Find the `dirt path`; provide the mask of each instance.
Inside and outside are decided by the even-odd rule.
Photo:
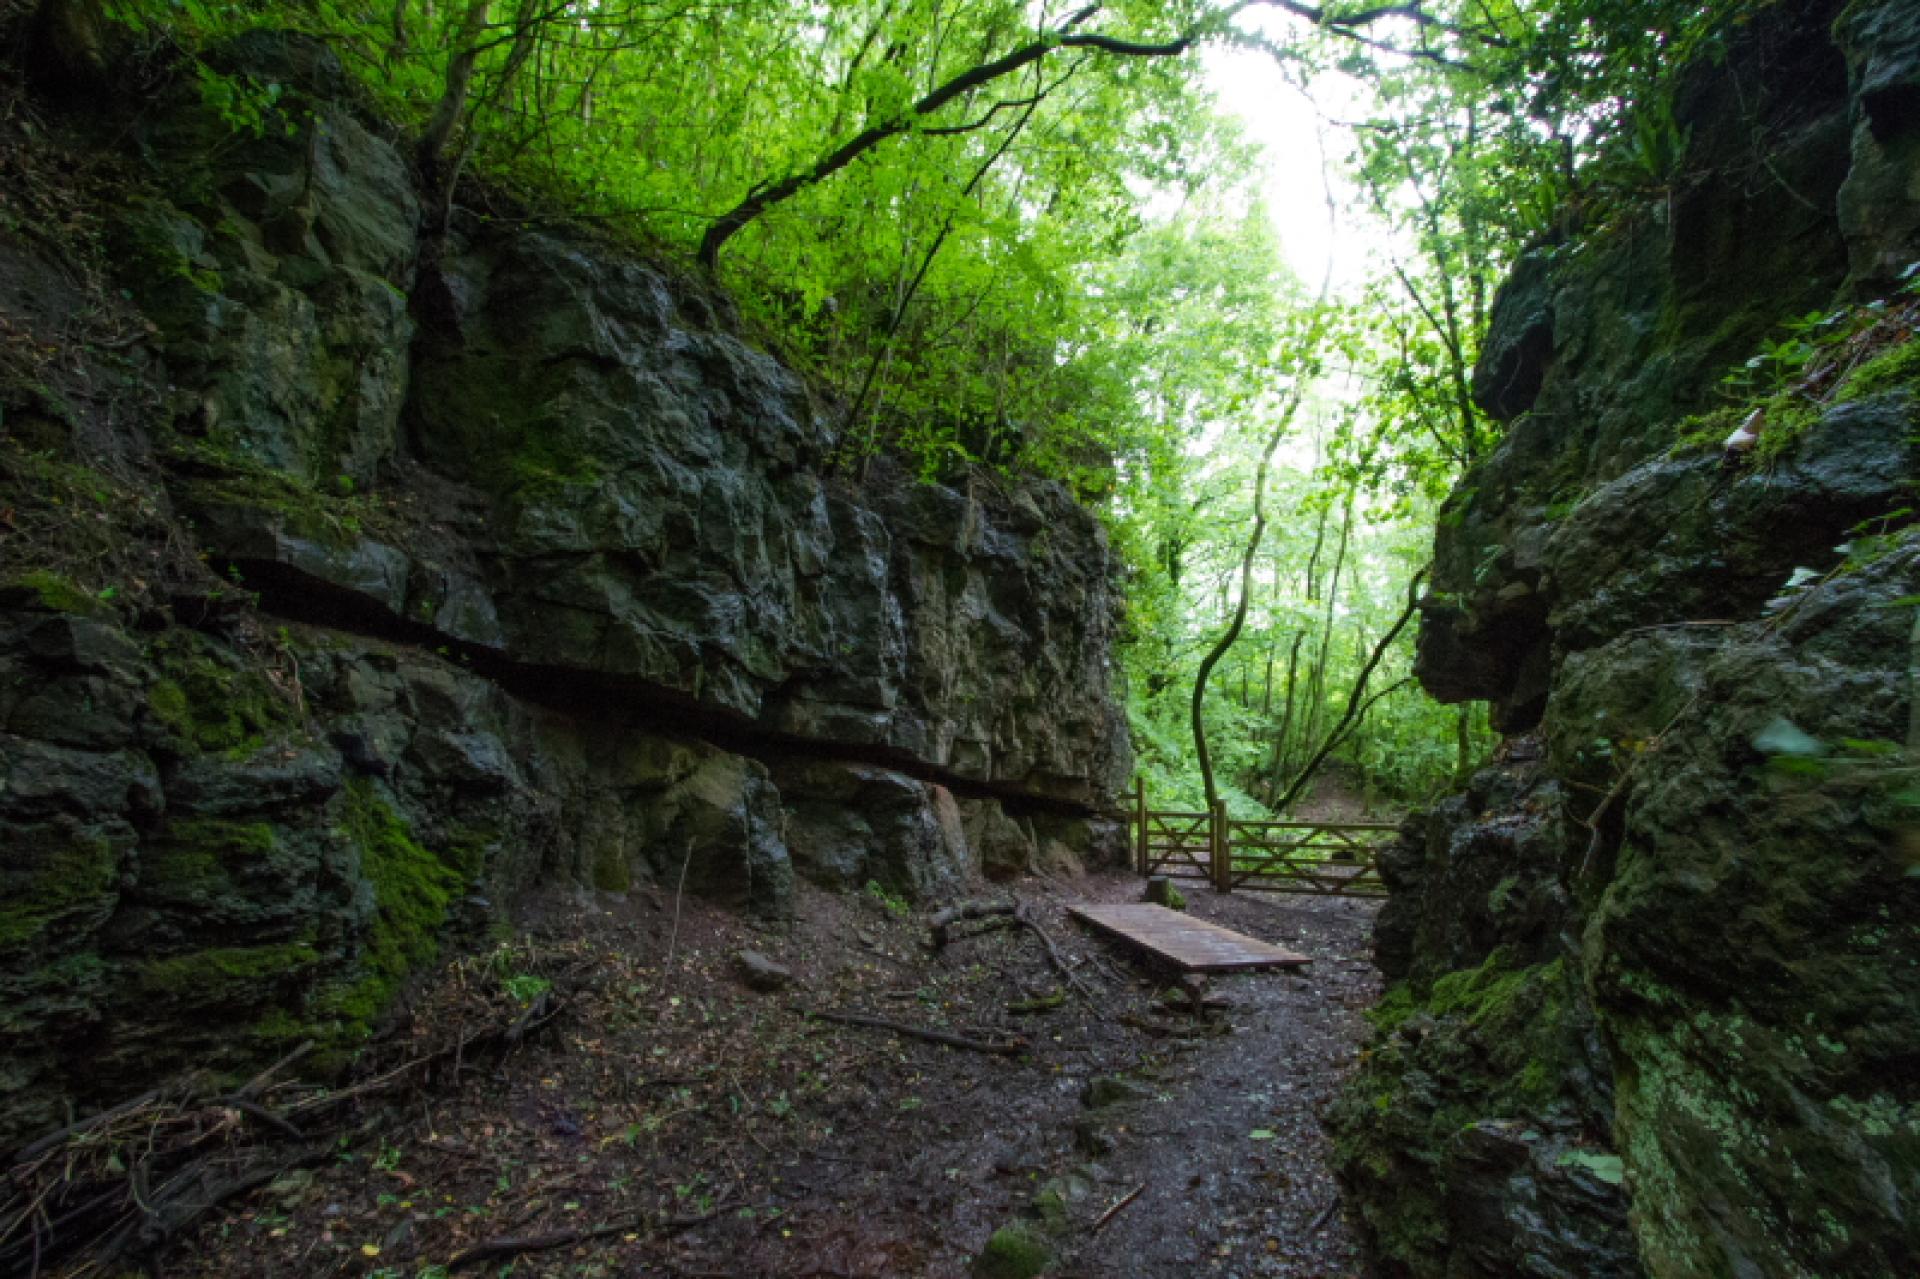
[[[805,891],[791,929],[759,932],[726,912],[684,902],[670,962],[671,900],[565,910],[546,966],[592,973],[562,1022],[505,1063],[401,1109],[373,1112],[330,1164],[284,1178],[171,1252],[169,1275],[428,1277],[476,1242],[600,1231],[599,1235],[457,1272],[525,1276],[961,1276],[996,1228],[1043,1219],[1059,1276],[1334,1276],[1360,1273],[1335,1201],[1316,1115],[1349,1064],[1377,983],[1364,957],[1371,904],[1189,892],[1193,913],[1314,956],[1308,975],[1242,975],[1212,984],[1231,1007],[1201,1022],[1160,998],[1169,981],[1065,919],[1068,900],[1135,901],[1140,881],[1118,876],[1013,886],[1096,997],[1073,998],[1032,934],[1006,927],[930,952],[924,919],[878,897]],[[990,1040],[1025,1039],[1018,1056],[991,1056],[810,1018],[807,1009],[853,1012]],[[754,947],[793,970],[790,989],[755,994],[739,981],[734,955]],[[544,966],[540,952],[510,951],[497,967],[501,981]],[[1091,1110],[1084,1101],[1091,1080],[1122,1078],[1119,1102]],[[1020,1015],[1009,1003],[1067,993],[1056,1010]],[[1101,1216],[1138,1186],[1141,1194],[1096,1230]]]
[[[1378,985],[1365,951],[1374,905],[1351,902],[1188,893],[1195,914],[1314,956],[1315,964],[1301,977],[1253,975],[1214,981],[1213,987],[1232,1000],[1230,1036],[1176,1049],[1152,1073],[1157,1096],[1104,1167],[1116,1182],[1146,1186],[1140,1198],[1081,1250],[1070,1273],[1088,1276],[1151,1275],[1325,1276],[1360,1273],[1356,1253],[1338,1211],[1318,1115],[1348,1067]]]

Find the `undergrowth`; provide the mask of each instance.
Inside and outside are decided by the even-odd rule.
[[[1728,404],[1685,419],[1679,424],[1672,456],[1723,449],[1753,466],[1770,467],[1791,456],[1809,431],[1835,406],[1920,386],[1920,286],[1920,273],[1909,269],[1913,281],[1893,298],[1806,315],[1781,325],[1781,335],[1767,340],[1756,354],[1727,372],[1719,382]]]

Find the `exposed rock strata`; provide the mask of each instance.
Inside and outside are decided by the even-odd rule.
[[[66,119],[77,136],[126,137],[125,183],[101,233],[136,341],[72,349],[38,380],[2,379],[9,501],[53,514],[48,544],[7,543],[0,616],[0,1141],[183,1064],[237,1070],[308,1036],[349,1048],[447,941],[484,935],[529,888],[587,894],[684,887],[778,916],[797,873],[915,896],[943,896],[986,869],[1022,871],[1039,856],[1099,856],[1116,841],[1099,814],[1130,766],[1109,656],[1118,603],[1100,527],[1058,487],[980,474],[927,486],[881,463],[859,486],[833,475],[834,431],[797,376],[737,333],[719,299],[592,235],[460,217],[430,279],[415,278],[420,215],[400,143],[353,102],[332,54],[294,38],[252,36],[221,62],[291,87],[289,134],[237,135],[185,85],[138,113]],[[32,241],[0,231],[0,297],[15,331],[62,334],[71,278]],[[82,504],[75,523],[48,502]]]

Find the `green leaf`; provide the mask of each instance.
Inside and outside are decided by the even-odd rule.
[[[1558,1159],[1557,1166],[1565,1168],[1579,1168],[1609,1185],[1620,1186],[1624,1180],[1624,1165],[1620,1156],[1583,1150],[1573,1150],[1565,1153]]]

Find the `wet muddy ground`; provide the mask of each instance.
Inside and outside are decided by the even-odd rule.
[[[1070,882],[1028,880],[987,895],[1022,900],[1092,998],[1076,993],[1029,929],[1000,926],[933,951],[924,917],[877,895],[803,891],[795,923],[766,930],[703,903],[640,896],[613,908],[573,906],[551,920],[549,949],[507,951],[491,972],[466,965],[458,979],[528,980],[518,969],[567,972],[578,987],[560,1019],[502,1063],[467,1069],[461,1083],[367,1115],[324,1165],[285,1176],[169,1251],[167,1275],[437,1277],[472,1249],[510,1245],[455,1272],[517,1276],[856,1277],[963,1275],[997,1228],[1022,1223],[1051,1250],[1058,1276],[1338,1276],[1363,1272],[1327,1170],[1319,1114],[1353,1059],[1378,982],[1367,958],[1371,903],[1189,890],[1193,913],[1312,956],[1307,971],[1213,978],[1209,991],[1228,1007],[1197,1018],[1188,999],[1169,999],[1170,977],[1066,918],[1068,902],[1137,900],[1139,879],[1100,875]],[[810,1012],[852,1013],[1019,1049],[1005,1056],[941,1046],[882,1029],[822,1021]],[[744,983],[735,956],[749,947],[791,970],[791,985],[765,993]],[[1009,1006],[1065,998],[1044,1012]]]

